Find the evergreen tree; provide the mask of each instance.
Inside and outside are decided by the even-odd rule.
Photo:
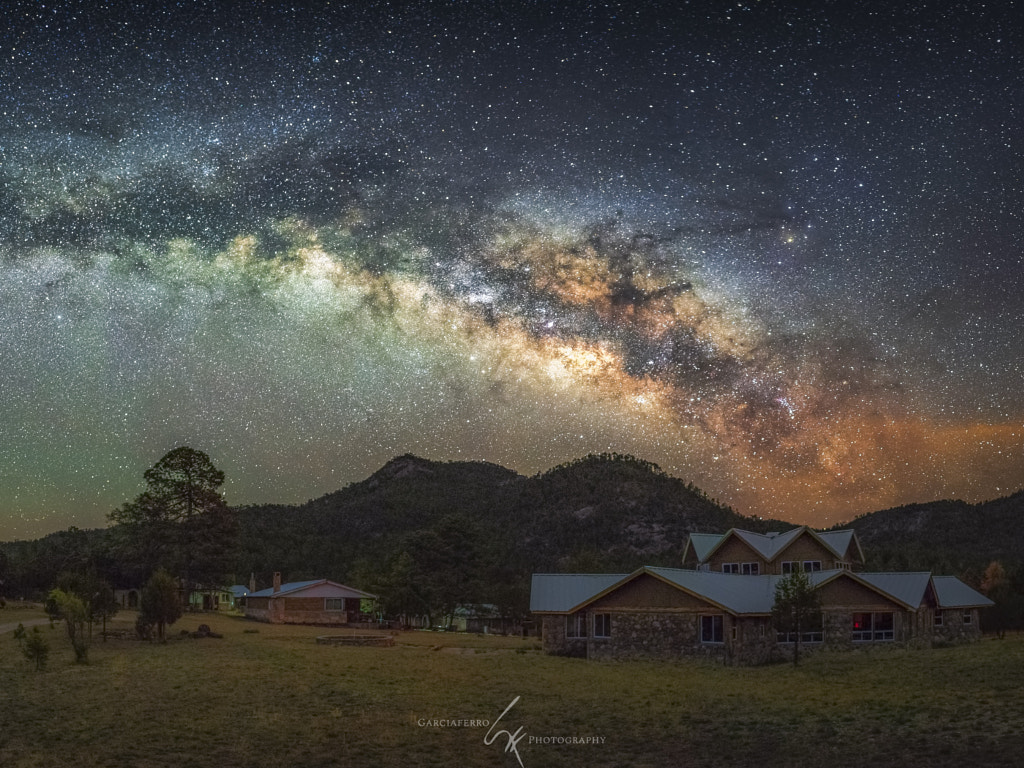
[[[178,586],[174,578],[164,571],[158,569],[143,588],[140,604],[140,622],[156,627],[158,640],[163,641],[166,626],[174,623],[182,614],[182,609]]]
[[[802,634],[814,627],[820,627],[822,621],[819,595],[814,589],[806,572],[797,570],[779,580],[775,589],[775,600],[772,610],[773,624],[776,630],[793,636],[794,644],[793,663],[798,666]]]
[[[44,669],[47,661],[50,648],[43,634],[38,627],[33,627],[33,631],[27,635],[27,637],[22,648],[23,653],[28,660],[33,662],[37,671]]]
[[[179,575],[188,594],[198,581],[213,585],[229,569],[229,561],[234,551],[237,529],[235,515],[225,502],[220,490],[225,476],[203,452],[187,447],[179,447],[169,452],[143,474],[147,487],[144,492],[109,515],[110,520],[122,527],[122,546],[144,577],[161,567]]]

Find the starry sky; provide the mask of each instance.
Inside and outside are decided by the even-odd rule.
[[[895,504],[953,497],[980,502],[1024,486],[1022,370],[1024,166],[1024,41],[1010,2],[584,2],[256,3],[242,11],[215,2],[6,3],[0,32],[0,541],[105,524],[105,514],[142,490],[142,472],[177,444],[205,451],[226,474],[229,503],[302,502],[366,477],[393,456],[408,452],[438,460],[487,460],[529,475],[591,452],[628,453],[650,460],[742,512],[825,526]]]

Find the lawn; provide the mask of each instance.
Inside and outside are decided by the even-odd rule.
[[[94,641],[88,665],[76,665],[62,628],[42,627],[52,647],[48,669],[38,673],[24,660],[10,630],[0,636],[0,767],[39,766],[256,766],[518,766],[504,734],[485,745],[487,726],[434,721],[495,721],[517,696],[518,701],[493,730],[519,731],[518,751],[524,766],[804,766],[838,764],[919,766],[1007,765],[1024,749],[1024,639],[1015,636],[962,647],[925,650],[880,649],[809,657],[801,667],[730,668],[708,663],[593,662],[542,655],[535,640],[424,632],[400,633],[393,648],[318,645],[314,639],[326,629],[258,624],[227,616],[191,615],[174,624],[170,641],[163,645],[128,640]],[[195,630],[201,622],[225,636],[221,639],[181,638],[180,629]],[[0,610],[0,625],[42,616],[38,611]],[[131,627],[134,614],[119,615],[117,626]]]

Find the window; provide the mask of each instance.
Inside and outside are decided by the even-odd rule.
[[[586,636],[585,614],[581,613],[566,615],[566,638],[578,638]]]
[[[611,636],[611,631],[610,614],[604,613],[599,613],[594,615],[593,622],[593,636],[597,638],[607,638]]]
[[[822,643],[824,639],[823,629],[817,629],[815,630],[799,632],[776,632],[776,641],[779,643],[795,643],[798,635],[801,643]]]
[[[973,619],[972,615],[972,611],[968,609],[963,611],[963,624],[968,625],[972,624]]]
[[[840,570],[851,570],[851,565],[849,562],[841,561],[835,561],[834,568]]]
[[[740,572],[740,563],[723,563],[722,568],[722,573],[731,573],[735,574]]]
[[[894,614],[890,612],[878,612],[874,613],[855,613],[852,617],[852,628],[851,639],[855,642],[886,641],[894,641]]]
[[[325,610],[332,611],[340,611],[344,610],[344,598],[325,598]]]
[[[783,561],[781,564],[782,574],[787,575],[792,573],[795,569],[796,562],[792,561]]]
[[[719,644],[724,642],[723,623],[723,615],[712,615],[710,616],[701,616],[701,644]]]
[[[803,562],[803,571],[808,572],[821,571],[821,560],[810,561],[812,560],[808,560]]]
[[[746,575],[759,575],[759,563],[754,562],[752,563],[743,563],[741,567],[741,572]]]
[[[935,627],[939,627],[943,626],[943,612],[936,608],[933,621]]]

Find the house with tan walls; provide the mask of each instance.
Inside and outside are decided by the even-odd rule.
[[[683,568],[689,568],[749,575],[770,574],[787,574],[794,570],[815,571],[836,569],[857,570],[862,567],[865,559],[856,533],[851,530],[817,532],[803,525],[789,531],[761,534],[732,528],[726,534],[690,534],[683,556]]]
[[[282,583],[280,573],[275,572],[272,587],[245,595],[243,611],[246,617],[270,623],[329,625],[357,625],[364,624],[371,619],[366,609],[377,599],[375,595],[325,579]]]
[[[858,570],[864,558],[852,530],[837,537],[800,528],[774,537],[738,531],[696,541],[692,535],[683,561],[695,567],[679,569],[646,566],[627,574],[534,574],[531,592],[531,611],[541,620],[543,649],[549,653],[598,659],[712,657],[736,664],[756,664],[790,656],[796,637],[775,631],[771,617],[777,583],[793,570],[804,570],[821,601],[822,623],[801,633],[801,648],[851,649],[876,645],[928,646],[936,642],[962,642],[980,638],[979,610],[993,603],[957,578],[926,573],[866,573]]]

